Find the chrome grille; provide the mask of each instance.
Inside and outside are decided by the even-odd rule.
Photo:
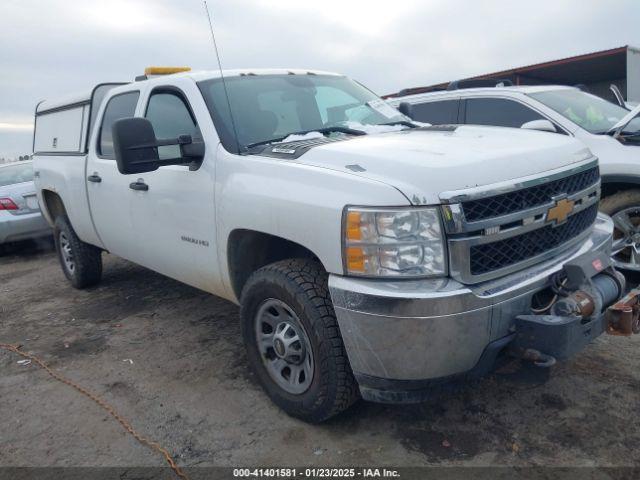
[[[563,224],[557,227],[548,224],[544,227],[507,239],[491,243],[473,246],[470,250],[470,269],[472,275],[479,275],[504,268],[523,261],[555,248],[578,236],[592,225],[596,218],[599,206],[595,204],[590,207],[572,216]]]
[[[442,193],[444,225],[448,236],[449,262],[451,276],[464,283],[476,283],[500,277],[543,261],[579,243],[588,235],[590,226],[596,221],[600,192],[600,181],[597,160],[591,159],[568,169],[553,171],[543,177],[532,176],[485,187]],[[556,208],[559,204],[572,206],[566,218],[554,216],[548,217],[550,210],[557,216]]]
[[[550,201],[553,197],[563,194],[570,195],[591,186],[599,180],[599,170],[597,166],[585,171],[544,184],[482,199],[462,203],[462,208],[467,221],[477,221],[504,215],[542,205]]]

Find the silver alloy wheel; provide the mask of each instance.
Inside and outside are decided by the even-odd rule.
[[[285,303],[277,299],[267,299],[261,305],[255,317],[255,329],[257,345],[264,365],[271,378],[285,391],[292,394],[302,394],[310,387],[314,372],[314,364],[313,355],[306,331],[294,311]]]
[[[631,207],[622,210],[612,215],[615,227],[612,249],[612,253],[616,266],[620,268],[629,270],[640,271],[640,207]]]
[[[73,256],[71,244],[69,240],[64,232],[60,232],[59,237],[60,249],[62,256],[63,261],[66,269],[69,274],[73,275],[75,268],[75,264]]]

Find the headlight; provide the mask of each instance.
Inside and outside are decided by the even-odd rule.
[[[344,250],[343,255],[346,274],[351,275],[386,277],[412,277],[441,276],[446,274],[446,258],[439,211],[436,207],[404,208],[364,208],[350,207],[345,210],[343,222],[344,242]]]

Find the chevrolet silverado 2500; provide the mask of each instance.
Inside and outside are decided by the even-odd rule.
[[[248,360],[269,397],[289,414],[311,421],[321,421],[345,409],[360,397],[383,402],[420,402],[433,384],[488,372],[499,356],[512,355],[547,366],[576,352],[607,329],[624,333],[637,329],[637,316],[606,315],[624,291],[624,280],[609,263],[613,223],[598,211],[600,180],[597,159],[576,139],[533,131],[470,126],[432,127],[416,124],[357,83],[342,75],[306,70],[252,70],[155,75],[149,74],[132,83],[99,85],[91,92],[58,101],[46,101],[37,106],[34,145],[38,195],[46,217],[53,227],[62,271],[76,289],[99,283],[104,250],[239,304]]]

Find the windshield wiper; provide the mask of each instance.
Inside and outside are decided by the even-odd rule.
[[[330,126],[319,129],[315,129],[296,133],[293,134],[299,135],[303,135],[307,133],[316,132],[316,131],[323,134],[328,133],[335,133],[333,132],[349,134],[359,136],[366,135],[366,132],[362,130],[347,127],[339,126]]]
[[[323,134],[332,133],[342,133],[359,136],[366,135],[366,132],[356,129],[339,126],[331,126],[329,127],[293,132],[284,136],[252,143],[245,146],[245,149],[250,149],[254,147],[268,144],[281,142],[291,135],[304,135],[309,133],[316,132]]]

